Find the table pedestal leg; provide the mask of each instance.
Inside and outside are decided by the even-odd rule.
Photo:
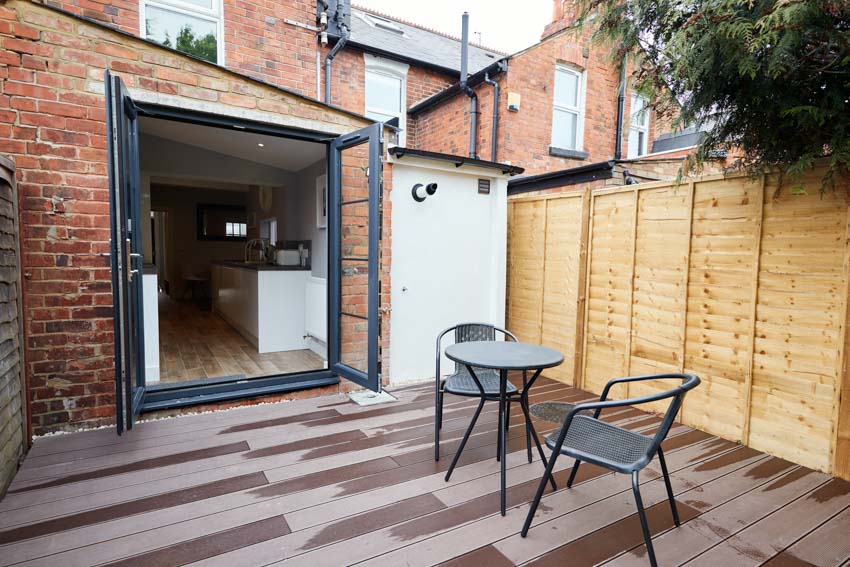
[[[506,422],[506,408],[507,404],[506,395],[507,370],[500,370],[500,394],[499,403],[500,421],[499,425],[500,437],[501,473],[501,515],[505,517],[506,511],[506,438],[505,429],[502,425]]]

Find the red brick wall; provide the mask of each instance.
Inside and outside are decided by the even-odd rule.
[[[316,94],[315,59],[317,45],[315,32],[286,23],[286,19],[309,25],[315,25],[316,0],[289,0],[277,2],[252,2],[248,0],[223,0],[225,66],[255,78],[311,96]],[[76,14],[90,18],[138,36],[140,31],[139,0],[50,0],[49,3]]]
[[[329,112],[321,106],[207,64],[203,64],[23,0],[17,0],[0,7],[0,151],[16,163],[22,226],[22,264],[26,310],[24,315],[28,349],[27,369],[32,397],[31,417],[35,434],[113,422],[114,384],[111,283],[108,259],[100,255],[109,250],[109,222],[105,116],[102,78],[105,67],[119,74],[136,96],[149,99],[164,95],[179,98],[183,106],[206,104],[208,109],[227,114],[253,113],[296,125],[309,120],[312,127],[340,133],[362,127],[366,122],[346,114]]]
[[[365,113],[365,61],[363,52],[349,48],[339,52],[332,64],[332,104],[356,112]],[[449,86],[458,79],[446,74],[421,67],[409,66],[406,83],[407,108]],[[406,147],[416,147],[416,133],[417,123],[413,117],[408,117]],[[321,60],[328,50],[324,49]],[[324,81],[324,72],[321,79]]]
[[[497,159],[526,168],[527,175],[559,170],[614,158],[619,79],[618,68],[609,61],[607,49],[566,31],[550,37],[539,44],[510,58],[507,72],[497,77],[501,90]],[[586,70],[586,82],[583,150],[589,154],[584,160],[567,158],[550,155],[555,69],[559,62]],[[416,122],[417,144],[424,149],[467,155],[469,143],[468,98],[460,94],[449,101],[418,116]],[[479,98],[478,154],[485,159],[491,159],[490,143],[492,110],[492,86],[481,84],[475,88]],[[622,152],[626,156],[628,137],[628,118],[630,111],[630,92],[626,94]],[[507,98],[510,91],[521,95],[520,111],[507,111]],[[657,121],[654,116],[650,123],[650,140],[654,135]]]

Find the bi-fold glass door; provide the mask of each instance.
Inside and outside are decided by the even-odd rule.
[[[328,357],[330,370],[337,375],[375,391],[380,391],[380,262],[383,125],[375,124],[361,130],[335,138],[322,140],[329,143],[328,178],[328,239],[329,243],[328,296]],[[138,128],[139,107],[134,103],[121,79],[106,71],[105,78],[110,194],[111,229],[110,255],[112,272],[115,342],[116,422],[118,434],[131,427],[145,402],[143,305],[142,292],[142,249]],[[231,400],[244,390],[244,384],[234,384]],[[217,400],[228,394],[217,387]],[[221,125],[224,117],[216,117],[216,125]]]

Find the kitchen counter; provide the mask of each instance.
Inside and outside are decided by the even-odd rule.
[[[212,264],[228,267],[256,271],[310,271],[312,267],[290,266],[282,266],[274,264],[264,264],[252,262],[247,263],[238,261],[217,261]]]
[[[217,262],[211,268],[211,286],[214,311],[226,321],[262,353],[307,349],[307,341],[305,337],[305,301],[307,280],[311,277],[310,270],[296,266],[279,266],[238,262]]]

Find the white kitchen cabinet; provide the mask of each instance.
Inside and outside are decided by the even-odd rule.
[[[212,294],[214,311],[233,327],[261,353],[306,349],[308,344],[305,334],[305,309],[306,285],[310,275],[310,270],[287,269],[274,267],[233,264],[215,264],[212,268]]]

